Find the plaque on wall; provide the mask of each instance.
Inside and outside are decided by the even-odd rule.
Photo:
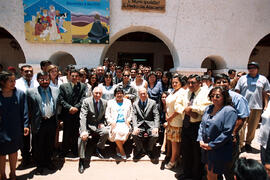
[[[125,10],[131,10],[147,12],[157,12],[164,13],[165,11],[166,4],[166,0],[122,0],[122,9]]]
[[[23,0],[24,10],[25,38],[30,42],[45,43],[70,43],[93,44],[91,43],[100,44],[109,44],[109,36],[110,26],[109,22],[110,10],[110,0]]]

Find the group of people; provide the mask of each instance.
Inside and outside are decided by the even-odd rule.
[[[36,173],[42,175],[45,168],[52,170],[56,168],[52,161],[52,156],[55,148],[59,148],[59,125],[63,123],[63,136],[60,157],[71,155],[80,157],[78,171],[82,174],[85,169],[86,149],[89,139],[94,137],[98,138],[95,148],[95,154],[102,159],[106,153],[105,145],[108,140],[116,144],[115,153],[117,158],[124,161],[128,158],[124,146],[127,139],[132,139],[135,145],[133,158],[138,160],[147,154],[151,159],[156,158],[153,150],[158,140],[162,144],[161,151],[166,154],[164,161],[166,169],[177,168],[180,161],[183,169],[183,174],[176,175],[178,179],[191,179],[200,180],[205,176],[209,179],[222,179],[223,175],[227,179],[241,179],[239,174],[235,176],[234,168],[239,167],[242,161],[238,162],[240,150],[252,151],[251,144],[263,110],[263,125],[261,129],[261,160],[269,175],[270,157],[270,132],[270,116],[268,104],[269,82],[264,76],[259,74],[259,64],[253,61],[248,64],[248,74],[240,73],[236,75],[236,70],[229,70],[228,74],[218,74],[213,76],[211,70],[202,76],[193,74],[186,77],[177,73],[163,72],[160,68],[153,71],[147,66],[126,63],[123,68],[106,58],[103,64],[93,69],[82,68],[77,70],[74,66],[70,65],[66,67],[65,77],[60,73],[59,68],[48,61],[40,62],[41,72],[33,75],[33,67],[29,65],[22,65],[21,70],[21,77],[16,80],[14,72],[0,72],[0,79],[1,92],[0,97],[0,179],[6,179],[5,168],[6,155],[9,155],[10,167],[10,179],[16,179],[16,172],[17,150],[21,150],[23,166],[29,164],[32,156],[37,166]],[[248,128],[246,139],[244,137],[246,124]]]

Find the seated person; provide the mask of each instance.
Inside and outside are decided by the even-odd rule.
[[[87,142],[89,135],[90,134],[94,134],[99,136],[99,140],[97,144],[96,153],[100,158],[104,158],[102,154],[101,153],[104,148],[105,148],[105,144],[109,136],[109,132],[107,128],[105,126],[106,122],[105,117],[105,112],[107,104],[106,100],[101,99],[102,95],[102,89],[98,87],[95,87],[93,91],[93,96],[92,96],[88,98],[84,99],[81,109],[80,116],[80,136],[78,140],[78,150],[80,159],[79,162],[79,172],[82,173],[84,172],[84,165],[85,153]]]
[[[119,87],[117,87],[114,92],[114,94],[115,98],[111,100],[108,101],[108,105],[106,111],[106,118],[110,128],[109,135],[109,140],[116,143],[116,148],[117,156],[121,158],[125,161],[127,159],[125,151],[123,146],[127,139],[130,133],[130,124],[132,112],[133,111],[131,101],[128,99],[124,98],[124,92],[123,88]]]
[[[133,107],[134,105],[133,111],[134,109],[133,124],[134,129],[133,132],[133,137],[136,147],[136,149],[137,153],[134,153],[134,159],[139,159],[144,155],[145,151],[143,147],[143,141],[146,137],[149,139],[147,143],[146,153],[148,154],[151,159],[154,159],[152,151],[158,138],[158,130],[160,123],[159,113],[157,107],[156,102],[148,97],[147,90],[144,88],[140,88],[138,91],[139,95],[139,99],[138,100],[134,102]]]

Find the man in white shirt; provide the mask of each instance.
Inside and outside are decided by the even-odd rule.
[[[16,88],[21,90],[25,92],[29,88],[38,87],[39,85],[37,81],[33,79],[33,67],[29,65],[23,65],[21,68],[21,75],[22,77],[16,80],[16,84],[15,86]]]
[[[21,68],[21,75],[22,77],[16,80],[16,84],[15,86],[16,88],[22,90],[25,94],[27,89],[37,87],[39,86],[39,83],[35,80],[33,80],[33,70],[32,66],[28,65],[23,65]],[[23,148],[21,149],[22,157],[22,166],[24,167],[28,165],[29,165],[31,156],[30,151],[30,132],[28,135],[23,137]]]
[[[250,110],[250,115],[248,119],[247,120],[248,125],[248,129],[245,142],[245,150],[249,152],[252,152],[251,143],[254,138],[256,129],[260,120],[261,115],[263,108],[266,109],[268,105],[268,96],[265,94],[270,91],[270,87],[269,82],[265,76],[261,75],[258,73],[259,69],[259,64],[256,62],[250,62],[247,67],[248,69],[248,74],[243,76],[239,79],[237,84],[235,88],[235,91],[239,93],[247,99]],[[243,136],[244,135],[240,136],[240,145],[242,144],[243,140]],[[244,132],[246,127],[246,123],[243,127],[243,134]],[[263,105],[263,101],[264,103],[264,108]]]

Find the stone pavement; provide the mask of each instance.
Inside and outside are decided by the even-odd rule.
[[[162,153],[155,162],[151,162],[147,156],[143,157],[140,161],[136,162],[132,161],[132,156],[131,149],[126,148],[129,155],[127,162],[122,162],[116,161],[115,157],[110,155],[107,156],[107,159],[102,160],[94,156],[92,156],[91,160],[87,168],[83,174],[79,174],[78,169],[78,158],[57,159],[55,163],[58,169],[56,171],[52,171],[46,170],[44,175],[35,175],[35,167],[30,167],[26,169],[22,170],[17,169],[17,175],[19,180],[33,179],[35,180],[44,179],[48,180],[52,179],[65,180],[84,179],[115,180],[160,180],[167,179],[165,180],[175,179],[175,172],[180,169],[169,170],[165,169],[161,170],[163,165],[162,160],[164,159],[164,155]],[[260,160],[259,145],[256,139],[252,142],[253,152],[249,153],[244,152],[239,156]],[[257,129],[256,136],[259,130]],[[132,145],[127,145],[132,148]]]

